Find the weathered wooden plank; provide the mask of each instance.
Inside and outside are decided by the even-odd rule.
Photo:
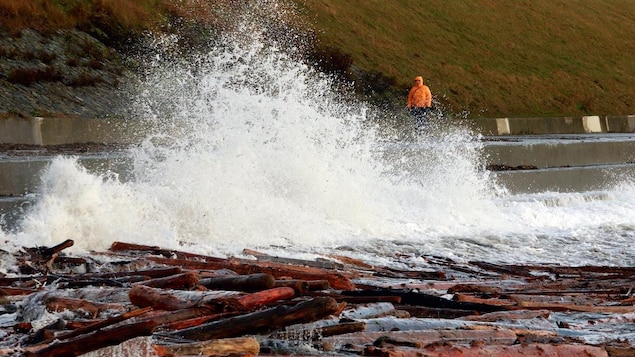
[[[471,295],[461,294],[456,294],[453,296],[453,300],[458,302],[473,303],[486,305],[497,306],[505,308],[511,308],[517,305],[517,302],[510,300],[494,298],[479,298]]]
[[[259,342],[255,338],[241,337],[236,338],[216,339],[184,344],[162,345],[152,345],[158,355],[168,357],[185,355],[202,356],[233,356],[237,355],[254,356],[258,354],[260,350]]]

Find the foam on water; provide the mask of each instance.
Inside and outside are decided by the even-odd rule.
[[[374,115],[378,110],[364,103],[343,101],[330,80],[311,69],[281,47],[266,42],[252,29],[252,38],[222,42],[215,49],[184,64],[159,59],[132,100],[142,117],[151,119],[154,127],[141,145],[131,150],[134,179],[123,183],[114,175],[91,175],[72,158],[57,157],[42,178],[43,186],[37,203],[26,213],[17,233],[4,233],[7,243],[17,246],[53,245],[70,238],[76,242],[71,250],[78,253],[107,249],[113,241],[126,241],[217,255],[239,254],[243,248],[254,248],[291,256],[346,249],[348,254],[374,261],[386,260],[396,252],[413,255],[432,254],[473,260],[566,262],[572,264],[635,264],[635,252],[630,243],[635,235],[635,186],[629,183],[593,195],[548,193],[512,196],[497,184],[480,162],[481,143],[468,130],[453,126],[442,127],[429,137],[413,138],[408,135],[386,135]]]

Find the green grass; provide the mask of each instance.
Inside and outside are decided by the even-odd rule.
[[[353,64],[367,70],[379,71],[396,79],[399,87],[405,90],[415,75],[422,75],[436,96],[454,111],[469,111],[471,117],[510,116],[545,116],[635,114],[635,60],[631,57],[635,51],[635,2],[628,0],[472,0],[428,0],[424,2],[408,0],[297,0],[305,9],[305,15],[315,28],[323,45],[339,47],[353,58]]]

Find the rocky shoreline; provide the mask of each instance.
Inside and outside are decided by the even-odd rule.
[[[125,87],[135,80],[129,63],[125,63],[122,55],[85,32],[74,30],[61,30],[48,34],[43,34],[31,29],[27,29],[15,34],[0,30],[0,119],[4,117],[30,117],[34,116],[63,117],[67,116],[97,118],[119,116],[125,115]]]

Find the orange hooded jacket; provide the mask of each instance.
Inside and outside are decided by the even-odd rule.
[[[415,78],[415,83],[409,92],[407,100],[407,105],[408,109],[415,107],[431,107],[431,102],[432,96],[429,87],[423,84],[423,79],[420,75]]]

